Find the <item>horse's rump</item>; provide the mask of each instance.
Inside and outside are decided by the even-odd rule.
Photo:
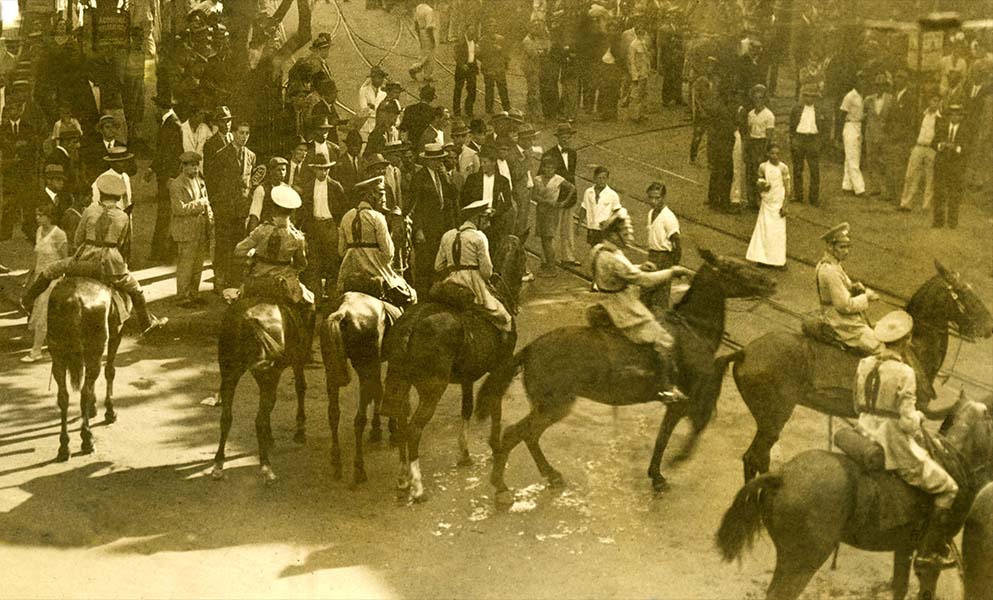
[[[54,363],[64,364],[68,371],[71,385],[77,390],[81,381],[86,358],[96,355],[98,360],[103,355],[109,336],[116,333],[122,321],[118,316],[113,289],[93,277],[69,276],[61,279],[52,290],[48,306],[48,344]]]
[[[848,524],[848,534],[857,540],[860,531],[887,531],[920,522],[927,518],[932,506],[932,499],[930,495],[906,483],[892,471],[871,471],[864,468],[848,456],[842,463],[854,484],[855,493],[853,517]]]
[[[473,291],[464,286],[446,280],[442,280],[433,284],[428,294],[428,301],[439,303],[458,311],[465,311],[471,308],[475,303],[475,295]]]
[[[241,298],[229,307],[225,314],[220,337],[219,358],[222,363],[229,360],[235,360],[249,349],[244,346],[246,335],[257,343],[253,345],[257,351],[253,359],[252,367],[268,367],[295,361],[306,357],[303,346],[305,327],[302,315],[292,307],[259,297]],[[245,332],[241,335],[236,334],[240,330]]]
[[[457,314],[461,322],[462,336],[462,351],[453,366],[453,380],[474,380],[486,373],[496,365],[501,363],[512,355],[516,344],[516,329],[507,340],[493,323],[487,314],[473,304],[470,308]]]

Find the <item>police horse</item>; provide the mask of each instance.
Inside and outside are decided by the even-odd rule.
[[[512,496],[504,480],[504,471],[509,454],[521,441],[525,442],[540,473],[555,487],[563,484],[563,476],[548,463],[539,444],[540,437],[546,429],[566,416],[579,396],[615,407],[657,401],[657,360],[651,347],[634,345],[610,325],[595,327],[562,327],[537,338],[487,378],[480,390],[478,417],[491,416],[490,444],[494,459],[491,477],[499,504],[510,503]],[[706,250],[700,250],[704,262],[686,294],[676,307],[661,317],[676,339],[676,351],[680,376],[677,384],[689,397],[688,401],[669,405],[659,428],[648,472],[656,492],[665,491],[667,483],[661,472],[661,459],[673,429],[685,417],[690,417],[694,431],[681,457],[688,457],[698,437],[710,420],[719,393],[713,379],[714,354],[720,345],[725,325],[725,302],[727,298],[768,297],[774,293],[777,284],[760,270],[741,260],[717,256]],[[523,371],[523,383],[531,408],[530,413],[501,434],[502,399],[518,371]]]

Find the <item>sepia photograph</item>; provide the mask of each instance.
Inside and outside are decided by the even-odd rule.
[[[0,600],[313,600],[993,600],[993,0],[0,0]]]

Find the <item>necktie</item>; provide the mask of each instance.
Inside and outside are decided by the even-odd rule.
[[[950,126],[949,135],[949,142],[954,144],[956,132],[956,127],[954,124]]]

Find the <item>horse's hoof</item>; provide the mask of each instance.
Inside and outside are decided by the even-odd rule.
[[[382,442],[382,431],[378,429],[374,429],[370,431],[369,440],[370,443],[377,444]]]
[[[269,466],[263,466],[261,469],[261,474],[264,484],[268,486],[273,484],[277,482],[278,478]]]
[[[415,495],[411,494],[411,499],[414,503],[419,504],[425,503],[429,499],[429,495],[427,493],[422,491],[419,495]]]
[[[67,462],[70,457],[70,453],[67,447],[61,446],[59,450],[55,459],[55,462]]]
[[[458,459],[457,464],[458,467],[466,467],[471,466],[475,463],[467,451]]]
[[[117,416],[115,412],[109,411],[105,413],[104,424],[114,424],[117,420]]]
[[[219,481],[225,479],[225,474],[223,468],[220,464],[215,464],[211,472],[211,476],[214,480]]]
[[[305,431],[297,431],[294,436],[294,442],[298,444],[302,444],[306,443],[306,435]]]
[[[499,507],[506,509],[513,505],[515,499],[514,494],[509,488],[495,493],[495,504]]]
[[[663,477],[659,476],[658,478],[653,478],[652,484],[653,492],[658,496],[670,490],[670,486],[667,480]]]
[[[547,478],[548,482],[550,488],[555,489],[560,489],[565,487],[566,483],[563,477],[560,473],[556,472],[552,472]]]

